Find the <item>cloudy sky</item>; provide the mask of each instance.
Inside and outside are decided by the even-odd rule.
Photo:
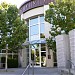
[[[7,3],[9,3],[17,5],[18,9],[21,5],[22,4],[24,4],[22,3],[28,0],[0,0],[0,4],[1,3],[5,1]]]

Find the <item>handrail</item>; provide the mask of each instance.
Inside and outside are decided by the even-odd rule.
[[[27,70],[30,66],[30,62],[24,71],[23,71],[22,75],[24,75]]]
[[[66,60],[69,61],[73,66],[75,70],[75,66],[74,63],[70,60]]]

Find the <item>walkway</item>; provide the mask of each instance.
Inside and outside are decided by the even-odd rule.
[[[60,75],[58,72],[58,69],[56,68],[34,68],[34,75]],[[0,69],[0,75],[21,75],[23,73],[24,69],[25,68],[21,68],[19,69],[8,69],[8,72],[6,72],[2,69]],[[29,73],[29,75],[30,75],[33,75],[33,71],[31,67],[29,70]],[[28,73],[28,72],[26,73],[24,74],[27,75],[28,75],[27,73]]]

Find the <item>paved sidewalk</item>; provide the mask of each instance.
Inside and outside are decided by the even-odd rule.
[[[38,67],[34,68],[34,75],[60,75],[57,68],[36,68]],[[4,69],[0,69],[0,75],[22,75],[22,74],[25,69],[26,68],[11,68],[13,69],[8,69],[8,73],[7,71],[6,73]],[[33,69],[31,67],[29,70],[29,75],[33,75]],[[23,75],[28,75],[28,71],[25,71],[27,72]]]

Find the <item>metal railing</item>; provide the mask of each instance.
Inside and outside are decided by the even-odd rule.
[[[67,68],[63,67],[61,67],[59,71],[60,73],[60,75],[73,75],[72,71],[71,70],[73,66],[75,71],[75,66],[73,62],[71,60],[67,60],[68,64],[68,67]],[[62,68],[63,68],[63,69],[62,70]]]
[[[23,72],[22,75],[29,75],[30,74],[29,70],[30,68],[30,64],[31,64],[30,62]],[[34,75],[34,60],[32,63],[32,75]]]
[[[26,75],[25,74],[28,69],[28,75],[29,75],[29,72],[30,62],[24,71],[23,71],[22,75]]]
[[[67,60],[69,64],[69,66],[68,71],[69,75],[73,75],[71,71],[71,69],[73,66],[75,70],[75,65],[74,64],[71,60]]]
[[[75,70],[75,65],[74,64],[71,60],[67,60],[72,66],[73,64],[73,66]]]

